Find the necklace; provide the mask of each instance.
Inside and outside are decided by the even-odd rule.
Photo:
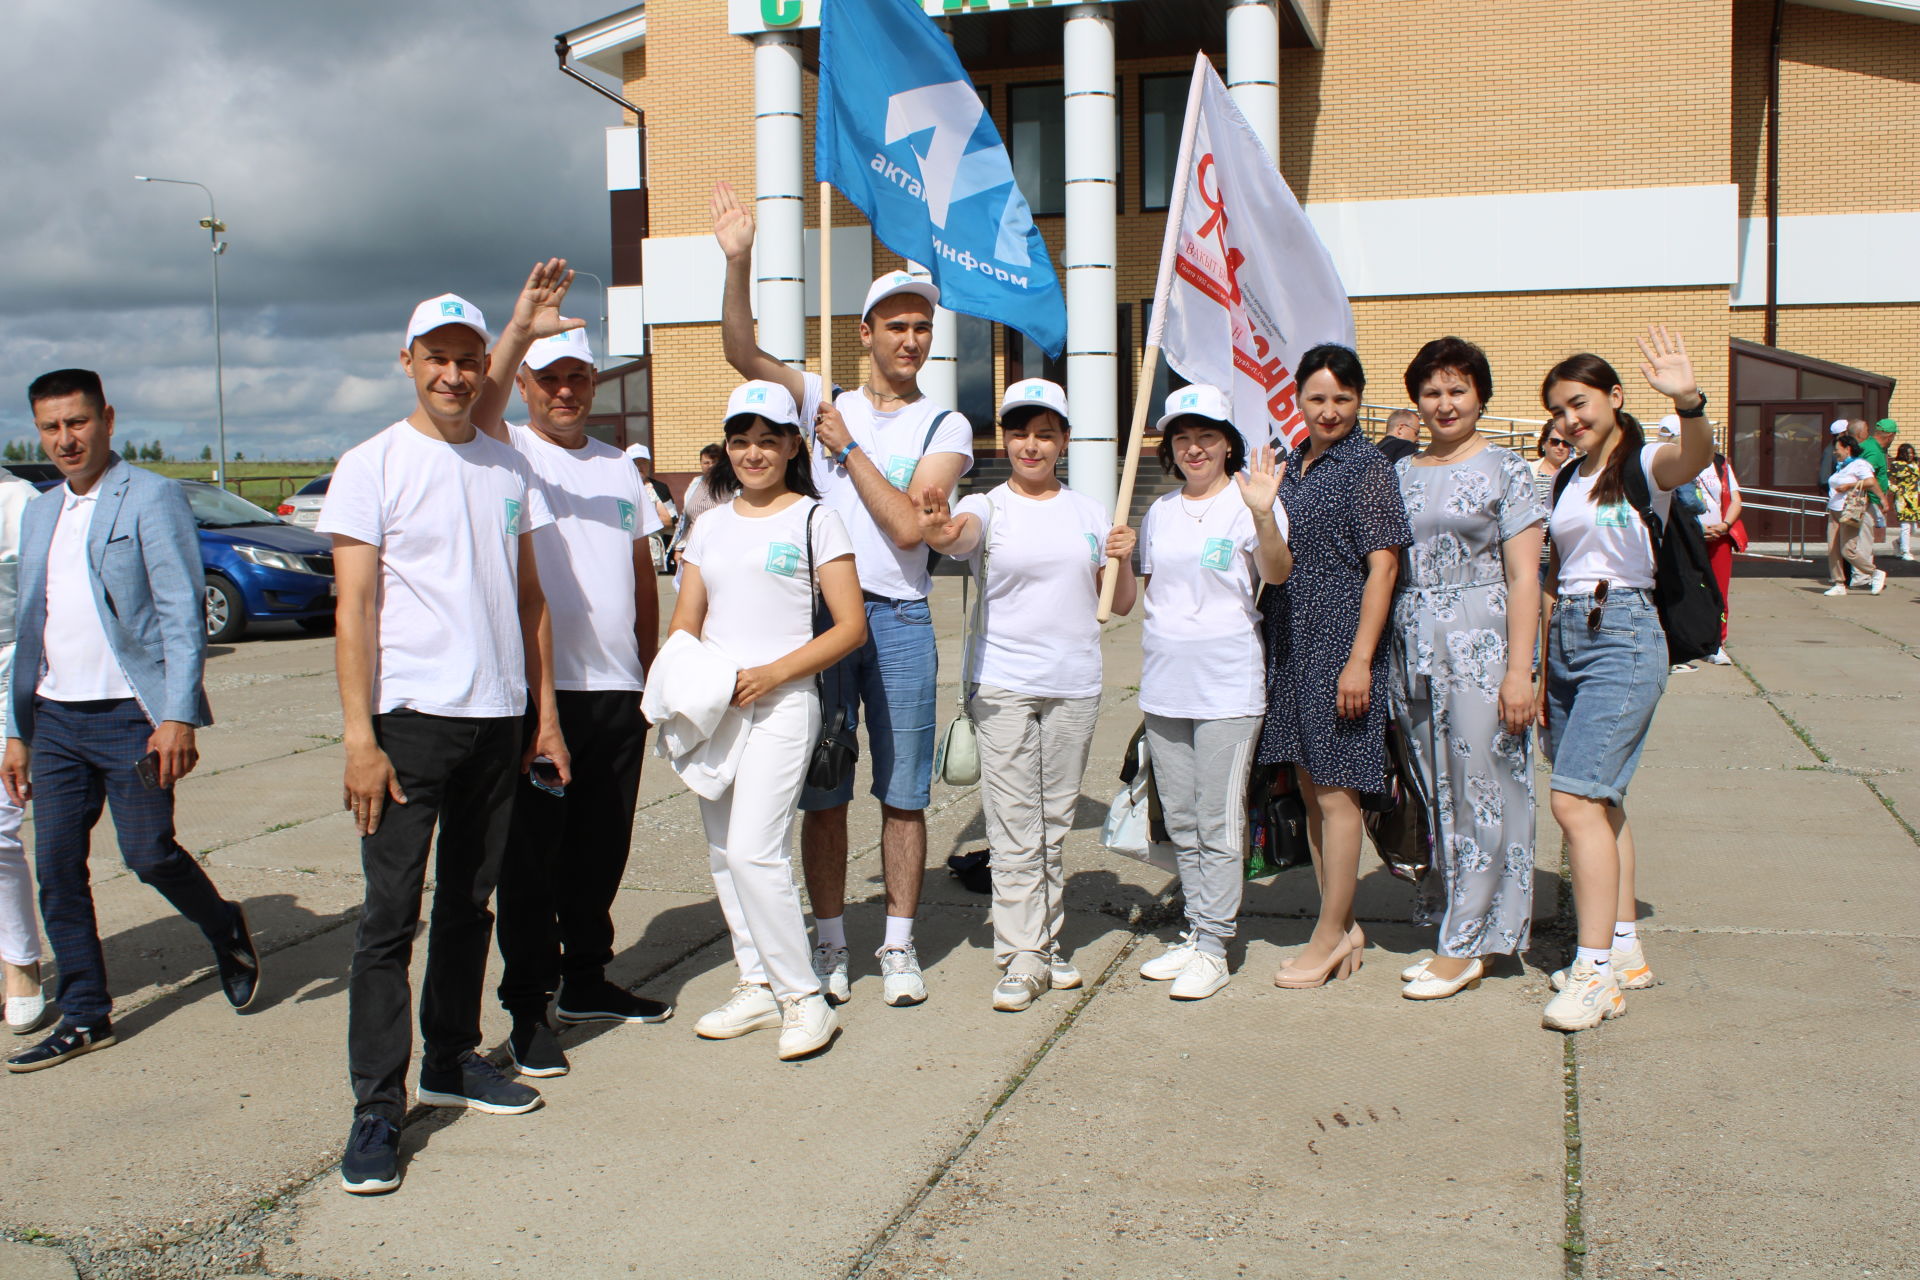
[[[1178,495],[1180,508],[1183,514],[1197,523],[1203,522],[1206,515],[1226,490],[1222,489],[1206,500],[1205,504],[1197,515],[1188,509],[1188,501],[1183,494]]]
[[[904,403],[908,402],[909,397],[879,390],[870,383],[864,387],[868,395],[876,402],[894,401]],[[912,399],[916,400],[921,397],[917,389],[912,395]]]

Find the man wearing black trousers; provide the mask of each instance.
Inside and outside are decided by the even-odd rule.
[[[488,904],[500,871],[517,777],[537,754],[548,758],[561,785],[569,778],[569,760],[553,705],[546,608],[537,577],[533,532],[553,521],[536,480],[517,452],[475,430],[470,416],[485,374],[489,336],[478,308],[452,294],[420,303],[408,325],[400,363],[416,388],[416,410],[339,459],[317,528],[333,536],[338,597],[336,653],[346,752],[345,801],[361,834],[366,896],[349,977],[348,1054],[356,1117],[342,1164],[342,1187],[355,1194],[389,1191],[398,1186],[398,1141],[411,1048],[409,965],[435,826],[440,827],[420,1015],[423,1052],[417,1097],[422,1104],[513,1115],[539,1106],[539,1093],[504,1076],[476,1052],[492,921]]]
[[[658,645],[658,600],[648,538],[662,527],[640,474],[618,449],[586,435],[596,376],[584,329],[557,314],[570,279],[564,263],[555,259],[534,269],[492,354],[487,381],[474,415],[475,426],[516,449],[532,469],[556,521],[534,535],[551,622],[556,707],[574,770],[562,795],[531,773],[516,789],[513,821],[497,895],[498,941],[504,965],[498,996],[513,1020],[508,1050],[521,1075],[546,1078],[567,1073],[569,1064],[546,1018],[550,999],[561,1024],[661,1022],[672,1015],[672,1006],[631,993],[604,977],[613,953],[612,907],[628,858],[647,725],[638,710],[645,671]],[[516,383],[528,412],[528,427],[508,426],[500,416]]]

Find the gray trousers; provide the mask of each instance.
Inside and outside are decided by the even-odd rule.
[[[1247,819],[1245,793],[1250,765],[1262,722],[1261,716],[1200,720],[1145,715],[1150,764],[1170,840],[1175,847],[1187,918],[1198,949],[1225,957],[1225,942],[1233,937],[1242,897]]]
[[[1046,978],[1048,956],[1057,941],[1064,919],[1062,846],[1072,824],[1100,704],[1099,696],[1081,699],[1045,698],[982,684],[970,702],[980,756],[984,816],[990,848],[993,890],[992,911],[996,962],[1004,969]]]

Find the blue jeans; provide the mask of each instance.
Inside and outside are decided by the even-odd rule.
[[[1649,592],[1619,587],[1611,591],[1595,629],[1587,625],[1594,603],[1591,594],[1560,596],[1553,614],[1546,691],[1548,707],[1547,752],[1553,766],[1551,790],[1620,805],[1637,765],[1669,671],[1666,638]]]
[[[822,720],[830,722],[835,704],[848,708],[850,724],[857,725],[864,705],[873,778],[872,793],[885,806],[907,811],[921,811],[928,807],[936,736],[937,653],[927,601],[879,601],[870,597],[865,605],[868,634],[864,644],[826,673]],[[853,784],[850,778],[832,793],[804,787],[798,806],[804,812],[843,806],[852,800]]]
[[[90,833],[109,802],[122,858],[139,880],[157,890],[217,947],[226,943],[238,919],[238,907],[222,898],[200,865],[175,839],[173,790],[147,789],[135,771],[154,729],[134,699],[66,703],[35,698],[30,764],[41,911],[58,972],[56,998],[66,1024],[86,1026],[110,1016],[111,1004],[89,877]]]

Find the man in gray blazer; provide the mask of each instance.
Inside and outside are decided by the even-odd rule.
[[[114,417],[96,373],[72,368],[42,375],[27,392],[43,450],[66,480],[29,503],[21,531],[14,666],[4,713],[6,744],[0,780],[17,804],[32,800],[42,916],[59,972],[60,1025],[40,1044],[7,1060],[10,1072],[35,1071],[112,1043],[111,1006],[87,868],[91,830],[108,802],[127,866],[202,930],[212,946],[225,996],[236,1009],[248,1007],[257,992],[259,961],[240,905],[222,898],[204,871],[174,838],[174,784],[196,765],[195,728],[212,722],[202,683],[205,650],[203,577],[196,529],[185,495],[175,482],[125,462],[110,449]]]

